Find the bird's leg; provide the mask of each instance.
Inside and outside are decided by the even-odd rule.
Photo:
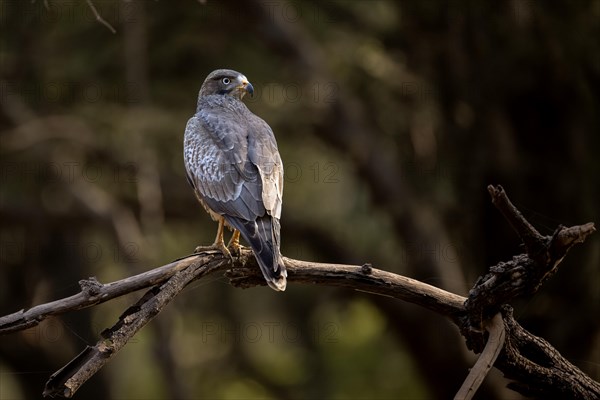
[[[241,253],[241,246],[239,242],[240,234],[240,232],[236,229],[234,229],[232,236],[227,246],[230,251],[238,257]]]
[[[215,240],[213,244],[209,246],[197,246],[193,253],[199,253],[204,251],[213,250],[218,250],[222,252],[224,256],[229,258],[233,260],[230,252],[224,243],[223,237],[224,231],[224,218],[219,218],[217,234]]]

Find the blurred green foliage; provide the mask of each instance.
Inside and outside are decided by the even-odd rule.
[[[558,226],[600,221],[600,136],[600,1],[552,1],[516,0],[495,2],[451,1],[188,1],[184,2],[93,0],[99,14],[118,31],[114,35],[94,17],[85,0],[9,1],[0,2],[0,220],[0,311],[1,315],[77,292],[77,280],[93,275],[105,283],[163,264],[213,240],[216,227],[196,201],[185,179],[182,158],[183,128],[195,109],[197,92],[205,76],[214,69],[228,66],[245,74],[257,90],[245,103],[274,128],[286,170],[281,243],[284,255],[299,259],[361,264],[365,262],[465,295],[478,274],[519,251],[517,238],[490,204],[485,185],[501,183],[532,223],[547,235]],[[453,397],[473,361],[456,329],[443,319],[417,307],[361,293],[292,285],[281,295],[264,288],[233,290],[221,276],[196,282],[77,394],[84,399],[126,398],[421,399]],[[593,378],[599,379],[600,333],[600,242],[594,236],[566,259],[560,272],[533,297],[516,303],[518,319],[528,330],[546,339]],[[96,307],[52,319],[34,329],[2,338],[0,345],[0,399],[39,398],[46,379],[109,326],[138,296],[132,295]],[[479,396],[486,399],[517,398],[497,375],[487,381]]]

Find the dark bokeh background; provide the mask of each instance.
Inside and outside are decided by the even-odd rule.
[[[274,129],[286,169],[282,231],[282,253],[293,258],[344,263],[372,262],[375,267],[403,274],[463,295],[486,268],[519,252],[519,241],[489,202],[486,185],[501,183],[526,216],[545,235],[558,226],[600,221],[600,1],[451,1],[339,1],[317,2],[255,1],[93,1],[100,14],[117,30],[115,35],[97,21],[84,0],[10,1],[1,2],[0,101],[0,315],[77,292],[79,279],[95,276],[104,283],[161,265],[213,240],[216,226],[197,203],[186,181],[182,161],[182,135],[203,79],[211,70],[226,66],[243,72],[256,87],[256,95],[245,102]],[[293,285],[282,295],[263,287],[246,290],[232,289],[222,276],[195,283],[78,393],[85,399],[234,398],[310,399],[315,398],[452,398],[473,361],[455,327],[439,316],[399,301],[336,289]],[[535,296],[515,303],[517,319],[530,331],[549,340],[565,356],[595,379],[600,379],[600,240],[594,236],[570,253],[556,276]],[[108,327],[137,296],[132,296],[49,320],[34,329],[0,338],[0,399],[39,399],[45,380]],[[487,381],[478,398],[518,399],[497,371]]]

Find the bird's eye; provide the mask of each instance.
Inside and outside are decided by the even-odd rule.
[[[226,77],[222,79],[222,83],[226,85],[227,85],[232,81],[228,78]]]

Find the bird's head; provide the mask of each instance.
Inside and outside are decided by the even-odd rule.
[[[236,71],[227,69],[219,69],[210,73],[205,80],[200,90],[200,97],[205,96],[218,94],[231,96],[241,100],[246,93],[248,93],[252,96],[254,92],[254,88],[244,75]]]

